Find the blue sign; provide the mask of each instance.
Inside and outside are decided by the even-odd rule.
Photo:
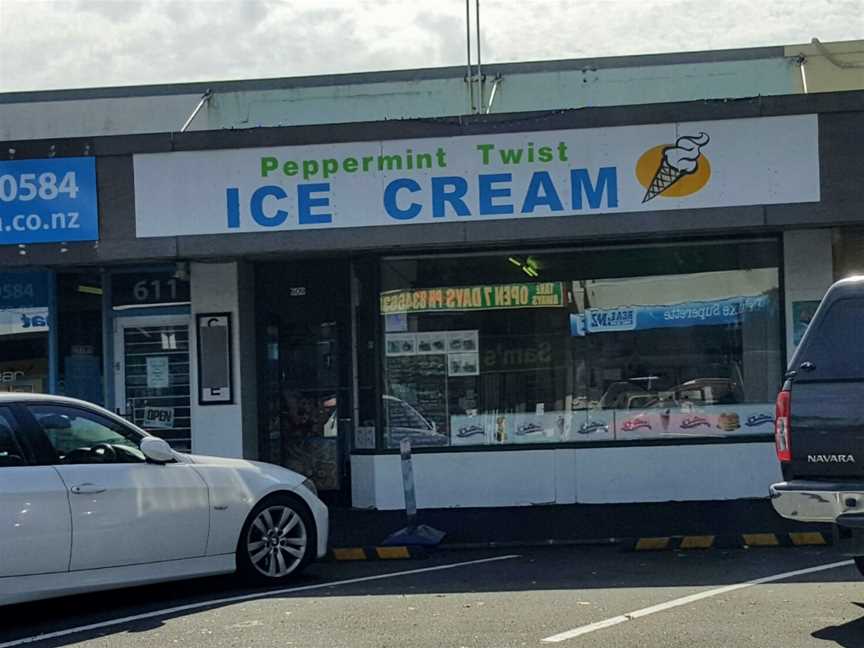
[[[90,157],[0,161],[0,244],[65,242],[98,240],[99,233],[95,159]]]
[[[688,302],[672,305],[651,305],[629,306],[610,309],[589,309],[583,314],[570,314],[571,336],[583,336],[593,333],[701,326],[731,325],[740,323],[746,314],[768,310],[770,299],[767,295],[747,297],[737,297],[710,301]]]

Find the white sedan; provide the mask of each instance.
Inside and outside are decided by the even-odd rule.
[[[0,394],[0,605],[83,592],[238,571],[261,583],[279,583],[299,573],[306,565],[327,552],[328,514],[311,481],[296,473],[277,466],[241,460],[187,455],[173,451],[165,441],[150,435],[104,409],[72,399],[24,394]]]

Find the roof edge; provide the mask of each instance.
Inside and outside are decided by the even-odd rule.
[[[27,91],[0,93],[0,104],[25,103],[179,95],[199,95],[208,90],[219,93],[293,89],[297,88],[461,78],[465,76],[465,66],[448,66],[442,67],[288,77],[200,82]],[[785,58],[787,46],[762,47],[620,56],[484,64],[483,69],[486,75],[608,69],[632,67],[726,62],[778,58]]]

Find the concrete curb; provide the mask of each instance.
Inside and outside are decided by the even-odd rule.
[[[647,537],[630,539],[621,542],[622,551],[675,551],[777,547],[825,546],[833,545],[833,539],[831,535],[816,531],[776,533],[753,533],[724,536],[704,535]]]
[[[623,551],[691,551],[695,550],[779,547],[828,546],[834,544],[832,535],[817,531],[783,533],[752,533],[732,535],[697,535],[626,538],[604,538],[585,540],[555,541],[528,541],[461,543],[445,544],[432,548],[405,546],[340,547],[331,549],[326,559],[333,561],[367,561],[425,559],[434,551],[492,549],[605,546],[616,545]]]

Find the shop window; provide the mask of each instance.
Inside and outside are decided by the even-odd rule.
[[[774,240],[537,252],[383,260],[380,305],[384,334],[384,446],[394,448],[407,436],[415,446],[449,446],[721,437],[772,432],[773,400],[782,375],[777,248]]]
[[[0,272],[0,391],[8,392],[43,393],[49,390],[49,363],[48,359],[50,318],[49,307],[52,274],[45,272]]]
[[[57,275],[58,343],[59,368],[58,375],[58,386],[61,394],[99,404],[104,404],[102,317],[102,283],[99,271]]]

